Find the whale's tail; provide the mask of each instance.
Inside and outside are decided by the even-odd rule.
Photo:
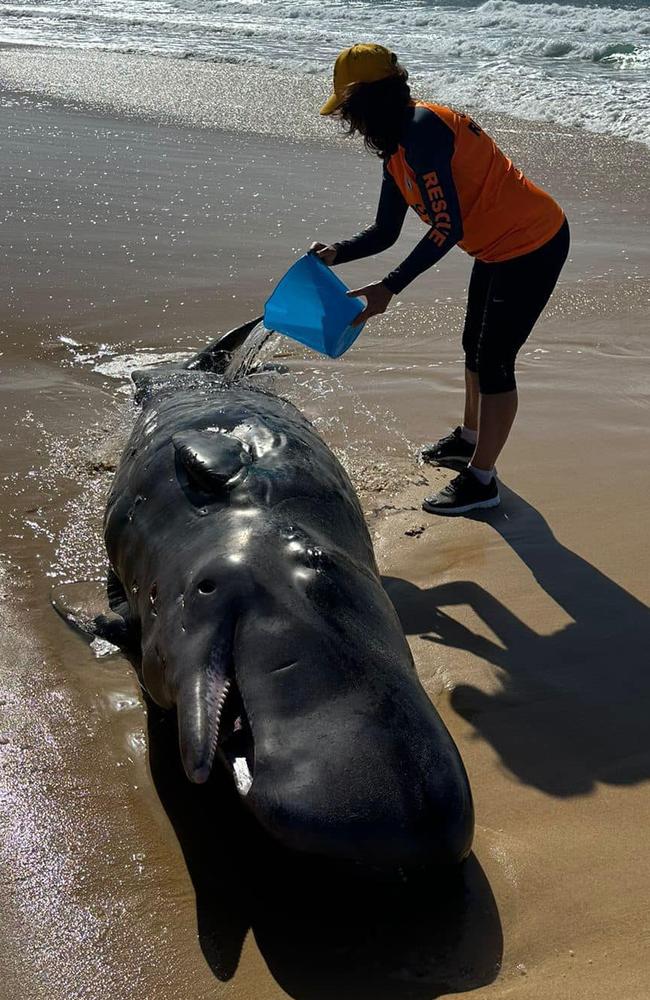
[[[131,371],[131,379],[135,387],[134,402],[140,407],[154,397],[169,384],[170,377],[184,371],[195,372],[204,372],[224,376],[236,351],[244,344],[251,333],[261,322],[261,317],[257,317],[238,327],[230,330],[182,364],[165,364]]]

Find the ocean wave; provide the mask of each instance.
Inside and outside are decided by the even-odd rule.
[[[540,3],[515,0],[444,0],[393,0],[386,4],[371,0],[358,0],[353,4],[323,0],[94,0],[91,7],[86,0],[0,1],[0,42],[159,55],[177,59],[229,64],[257,64],[306,74],[330,73],[336,51],[355,40],[376,39],[396,49],[415,81],[428,80],[459,95],[459,101],[534,117],[553,115],[581,122],[586,127],[601,130],[604,121],[609,131],[638,138],[638,130],[629,113],[644,122],[650,102],[650,9],[648,3]]]
[[[646,7],[635,11],[625,8],[522,3],[512,0],[488,0],[475,8],[402,3],[380,8],[369,2],[356,4],[353,8],[336,7],[336,16],[332,17],[332,4],[306,0],[270,0],[265,5],[224,0],[207,0],[196,7],[187,0],[150,4],[127,0],[96,0],[92,9],[76,0],[66,4],[0,4],[0,22],[46,20],[48,33],[40,42],[55,45],[66,38],[57,36],[57,24],[63,36],[70,26],[103,28],[109,34],[112,28],[122,31],[144,28],[161,43],[167,42],[171,50],[184,32],[188,41],[215,32],[243,38],[283,39],[289,62],[302,41],[313,46],[313,55],[325,62],[330,54],[318,48],[331,39],[348,40],[351,33],[371,33],[377,37],[400,35],[401,48],[422,57],[432,41],[442,54],[446,46],[480,50],[481,46],[492,54],[541,54],[554,57],[573,56],[596,61],[630,46],[644,45],[650,34],[650,12]],[[87,40],[111,42],[111,37],[89,36]],[[326,22],[331,26],[324,39],[322,25]]]

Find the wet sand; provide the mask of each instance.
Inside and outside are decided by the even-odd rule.
[[[470,260],[455,250],[367,329],[349,356],[332,363],[284,343],[279,354],[287,374],[263,377],[303,408],[344,462],[359,489],[389,591],[399,611],[422,679],[460,747],[476,795],[477,831],[473,857],[464,870],[442,884],[375,886],[294,863],[275,852],[229,802],[227,788],[190,789],[178,772],[170,721],[145,710],[132,670],[122,658],[97,659],[51,612],[50,587],[102,577],[101,514],[115,456],[131,420],[127,374],[138,358],[187,353],[258,313],[271,285],[310,240],[344,237],[372,218],[378,181],[377,162],[318,135],[283,138],[120,118],[17,93],[4,93],[1,362],[2,616],[0,675],[0,843],[2,851],[0,997],[158,1000],[182,998],[428,998],[472,992],[477,998],[644,999],[649,995],[647,826],[650,820],[647,653],[650,634],[648,566],[650,215],[649,152],[639,146],[504,119],[490,123],[502,145],[561,200],[571,221],[574,247],[561,285],[520,359],[521,412],[499,466],[505,502],[489,515],[443,521],[420,511],[421,497],[452,474],[416,466],[414,448],[458,422],[463,374],[459,343]],[[379,261],[360,262],[339,272],[351,284],[383,275],[417,237],[411,222],[398,245]],[[81,592],[94,600],[98,585],[84,583]]]

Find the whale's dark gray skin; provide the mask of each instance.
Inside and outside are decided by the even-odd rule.
[[[232,770],[243,799],[261,825],[288,848],[334,858],[391,866],[460,862],[470,851],[473,828],[472,800],[466,773],[453,741],[421,685],[397,615],[380,582],[371,541],[357,497],[341,465],[300,412],[281,397],[242,386],[228,387],[214,370],[217,353],[207,351],[183,370],[134,374],[141,411],[115,476],[105,514],[105,540],[111,567],[108,593],[113,614],[95,623],[94,630],[125,646],[129,634],[141,653],[143,687],[159,706],[177,709],[181,755],[187,776],[196,783],[208,779],[216,753]]]

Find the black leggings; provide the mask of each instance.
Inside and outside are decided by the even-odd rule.
[[[476,260],[471,275],[463,339],[467,370],[478,373],[480,393],[489,394],[511,391],[516,388],[515,373],[515,359],[548,301],[567,257],[570,241],[569,225],[566,219],[557,234],[537,250],[501,263],[487,263]]]

